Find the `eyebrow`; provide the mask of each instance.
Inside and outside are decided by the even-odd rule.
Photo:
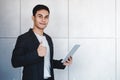
[[[38,14],[38,16],[42,16],[40,15],[44,16],[41,14]],[[48,15],[50,14],[46,15],[45,16],[50,16]]]

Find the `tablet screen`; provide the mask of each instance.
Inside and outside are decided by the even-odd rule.
[[[66,61],[67,61],[70,56],[72,57],[72,56],[77,50],[80,46],[81,45],[77,44],[75,45],[74,45],[72,49],[71,49],[67,55],[62,61],[62,63]]]

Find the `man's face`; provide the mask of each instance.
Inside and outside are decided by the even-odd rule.
[[[47,25],[49,20],[49,15],[48,11],[43,9],[44,10],[40,10],[36,12],[35,16],[33,16],[34,26],[39,29],[44,30],[44,29]]]

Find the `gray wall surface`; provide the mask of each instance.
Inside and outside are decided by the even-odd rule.
[[[11,61],[12,51],[15,45],[18,35],[22,34],[29,30],[29,28],[33,28],[33,24],[31,16],[32,16],[32,11],[33,7],[37,4],[43,4],[47,5],[50,9],[51,13],[50,14],[50,18],[49,23],[46,29],[45,28],[45,32],[51,36],[53,40],[55,49],[54,52],[54,57],[55,59],[59,59],[64,58],[64,57],[71,48],[76,44],[80,44],[82,46],[77,51],[73,57],[73,64],[65,69],[66,70],[54,70],[55,72],[55,79],[58,80],[120,80],[120,26],[120,0],[53,0],[0,0],[0,80],[21,80],[22,74],[22,68],[13,68],[11,64]]]

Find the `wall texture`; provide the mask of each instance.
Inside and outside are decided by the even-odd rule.
[[[50,20],[45,32],[49,34],[53,39],[55,49],[54,51],[55,53],[54,58],[57,59],[65,58],[64,57],[68,51],[72,48],[74,44],[80,44],[81,46],[78,51],[77,51],[73,57],[73,64],[65,69],[66,70],[55,70],[55,79],[58,80],[120,80],[120,68],[119,70],[120,64],[120,49],[119,51],[120,45],[120,0],[53,0],[0,0],[0,53],[0,79],[3,80],[21,80],[22,72],[22,68],[13,68],[11,64],[11,60],[12,52],[13,49],[18,35],[19,35],[29,30],[29,28],[32,28],[33,24],[31,17],[32,15],[32,11],[33,7],[37,4],[43,4],[47,5],[50,9],[51,13],[50,16]]]

